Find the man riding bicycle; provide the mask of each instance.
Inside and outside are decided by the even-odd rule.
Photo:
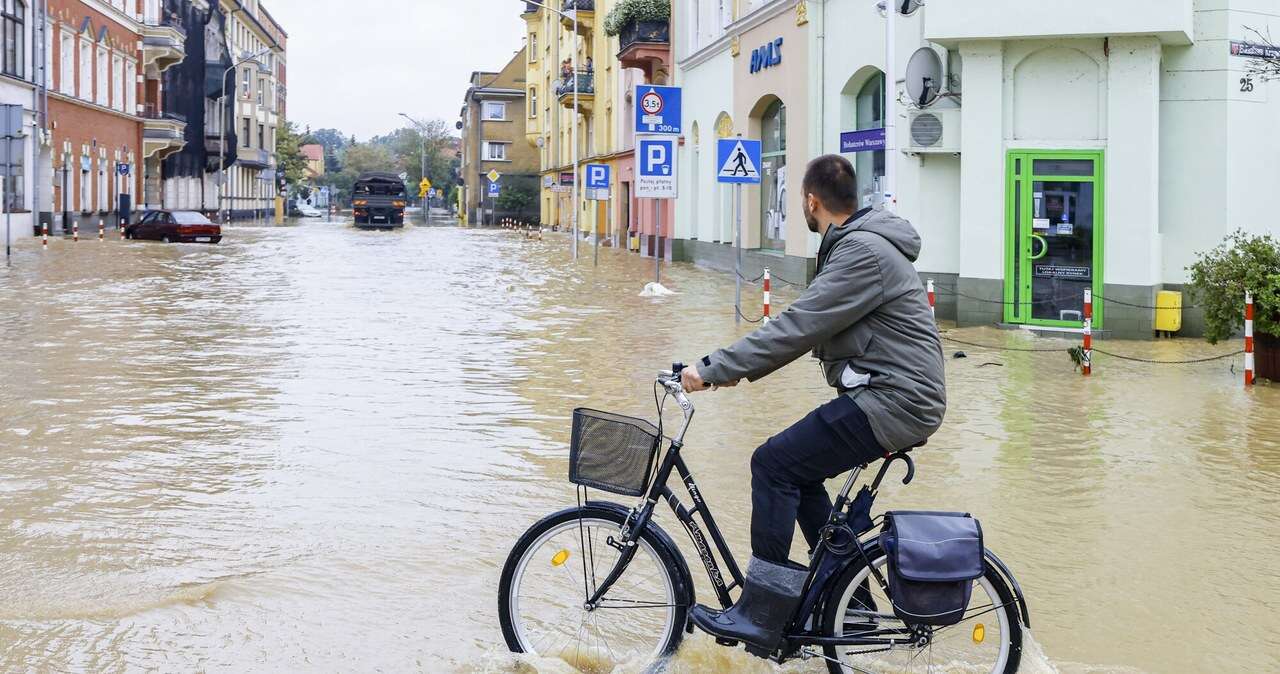
[[[886,210],[857,209],[857,189],[853,164],[839,155],[826,155],[810,162],[802,184],[805,218],[811,231],[822,235],[813,282],[789,308],[767,324],[728,347],[713,352],[682,372],[682,386],[689,392],[761,379],[811,350],[822,366],[828,383],[841,394],[758,447],[752,458],[751,561],[739,601],[725,611],[698,606],[691,611],[692,620],[706,632],[723,639],[747,642],[770,652],[779,644],[782,629],[799,602],[808,570],[788,559],[797,520],[811,550],[833,506],[822,482],[892,452],[921,444],[940,427],[945,411],[944,365],[939,334],[914,264],[922,242],[911,224]]]

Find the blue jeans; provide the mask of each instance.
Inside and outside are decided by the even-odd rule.
[[[825,480],[884,457],[884,451],[874,437],[866,416],[851,397],[841,395],[810,413],[801,420],[768,440],[755,451],[751,459],[752,492],[751,540],[753,555],[763,560],[786,565],[797,520],[811,550],[817,543],[820,529],[827,523],[833,505],[823,485]]]

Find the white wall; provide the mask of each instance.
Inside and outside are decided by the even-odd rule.
[[[679,197],[676,201],[676,226],[674,232],[676,238],[728,242],[732,227],[729,196],[730,188],[714,183],[716,152],[716,122],[721,113],[732,114],[734,60],[726,48],[695,66],[678,68],[677,84],[683,88],[683,110],[686,142],[680,150]],[[745,120],[734,119],[735,132],[743,132]],[[696,151],[692,130],[696,122],[699,132]],[[698,161],[696,169],[693,162],[696,154]]]
[[[1186,44],[1191,42],[1193,33],[1192,0],[1072,0],[1066,4],[1020,0],[930,0],[927,5],[927,38],[937,41],[964,40],[998,40],[1035,37],[1040,38],[1098,36],[1157,35],[1166,43]]]

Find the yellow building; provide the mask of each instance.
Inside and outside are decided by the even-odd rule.
[[[581,166],[591,163],[611,163],[621,148],[617,119],[620,112],[622,79],[617,59],[618,39],[605,36],[602,20],[617,0],[543,0],[525,3],[524,17],[528,27],[527,98],[531,101],[525,139],[539,151],[542,183],[540,210],[543,223],[569,229],[572,221],[572,182],[575,175],[581,176]],[[585,201],[579,217],[579,228],[586,233],[607,219],[603,205]],[[568,77],[569,62],[576,50],[578,70],[575,77]],[[576,127],[578,147],[578,170],[573,165],[573,135]],[[577,110],[575,114],[573,91],[577,83]],[[564,14],[544,9],[543,4]]]

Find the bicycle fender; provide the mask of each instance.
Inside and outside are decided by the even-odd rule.
[[[646,526],[654,536],[655,544],[661,547],[676,562],[677,572],[680,576],[677,580],[681,586],[676,588],[677,601],[684,604],[691,609],[695,602],[694,584],[691,574],[684,556],[672,538],[657,524],[650,520]],[[631,508],[620,504],[606,501],[586,501],[585,507],[596,507],[612,511],[620,515],[624,521],[630,513]]]
[[[1005,563],[989,549],[984,548],[984,556],[1004,578],[1013,592],[1015,600],[1018,604],[1023,626],[1030,629],[1029,613],[1026,600],[1020,585]]]

